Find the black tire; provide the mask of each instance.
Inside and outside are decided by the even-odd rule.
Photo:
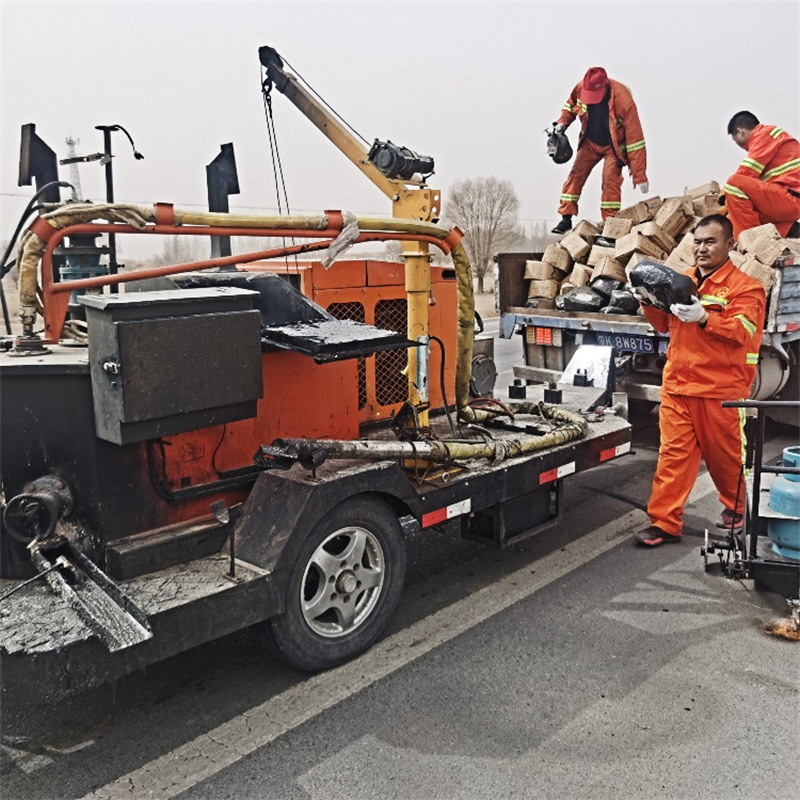
[[[402,531],[396,516],[386,504],[374,498],[360,497],[345,501],[330,512],[307,535],[289,572],[284,589],[284,613],[265,621],[262,626],[269,651],[283,662],[308,672],[316,672],[331,668],[361,654],[379,639],[390,621],[399,602],[405,575],[406,557]]]

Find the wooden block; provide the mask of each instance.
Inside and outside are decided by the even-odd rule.
[[[749,252],[750,248],[760,237],[765,235],[776,240],[781,238],[775,226],[771,222],[763,225],[743,231],[738,238],[738,247],[741,252]]]
[[[646,236],[657,244],[665,253],[669,253],[676,247],[676,243],[675,239],[664,232],[653,220],[636,226],[633,230]]]
[[[595,236],[599,234],[601,226],[586,220],[580,220],[572,231],[588,241]]]
[[[590,282],[595,280],[600,277],[608,277],[623,282],[627,281],[627,277],[623,264],[614,258],[605,257],[600,260],[591,273]]]
[[[565,272],[546,262],[530,260],[525,262],[525,269],[524,278],[537,281],[550,280],[561,281],[566,276]]]
[[[589,252],[591,248],[590,244],[574,230],[560,241],[560,246],[566,250],[574,261],[578,261],[585,257]]]
[[[611,217],[605,220],[602,235],[605,238],[615,240],[629,233],[633,224],[633,220],[625,218]]]
[[[659,209],[654,218],[657,225],[666,233],[674,238],[678,237],[691,223],[694,213],[692,206],[684,197],[667,198]]]
[[[558,282],[553,280],[531,280],[528,293],[528,298],[534,298],[553,299],[558,293]]]
[[[616,241],[615,256],[618,260],[631,255],[637,251],[644,255],[657,259],[661,259],[665,258],[666,254],[655,242],[640,233],[632,232]]]
[[[569,282],[576,288],[587,284],[591,276],[592,268],[583,264],[575,264],[569,278]]]
[[[705,195],[710,194],[714,194],[719,195],[721,189],[717,181],[712,181],[690,189],[686,187],[683,194],[693,200],[701,198]]]
[[[766,266],[749,253],[738,267],[741,271],[757,280],[764,288],[767,293],[771,289],[774,278],[774,269],[770,266]]]
[[[596,266],[600,259],[604,257],[615,257],[615,248],[611,247],[606,247],[598,245],[593,245],[586,263],[592,267]]]
[[[542,260],[560,269],[565,273],[569,272],[572,266],[573,260],[568,251],[558,244],[552,244],[547,246],[543,255]]]

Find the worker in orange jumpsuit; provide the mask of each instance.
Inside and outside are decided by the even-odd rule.
[[[622,167],[628,165],[635,187],[639,187],[644,194],[649,190],[646,168],[647,160],[645,142],[636,105],[628,88],[617,81],[608,78],[604,68],[594,67],[587,71],[582,81],[575,86],[563,108],[555,129],[562,134],[577,117],[582,122],[575,161],[563,187],[558,211],[562,218],[552,232],[562,234],[572,229],[572,217],[578,213],[578,201],[589,174],[599,161],[603,161],[601,212],[603,220],[613,215],[621,209]]]
[[[747,156],[724,186],[728,216],[733,225],[734,238],[738,240],[742,231],[767,223],[773,223],[782,237],[786,236],[792,226],[800,217],[800,142],[778,127],[760,124],[757,118],[750,111],[740,111],[729,120],[727,131],[735,143],[747,151]]]
[[[663,373],[659,422],[660,444],[657,466],[647,510],[651,525],[634,536],[636,542],[649,547],[681,541],[683,509],[696,479],[702,457],[724,507],[718,526],[741,531],[745,488],[741,479],[744,450],[743,410],[722,407],[722,401],[748,398],[757,366],[766,306],[765,289],[754,279],[738,270],[729,259],[729,250],[734,246],[731,222],[722,215],[703,217],[694,230],[693,253],[696,266],[685,272],[695,280],[699,297],[692,297],[692,304],[672,304],[669,314],[645,303],[641,297],[644,315],[655,330],[671,334]]]

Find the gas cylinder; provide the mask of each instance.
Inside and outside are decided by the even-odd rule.
[[[770,518],[768,525],[768,534],[775,552],[783,558],[800,561],[800,475],[789,474],[776,476],[769,493],[769,508],[791,518],[781,519]],[[800,468],[800,445],[783,449],[783,466]]]

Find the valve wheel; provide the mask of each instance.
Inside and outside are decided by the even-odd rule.
[[[283,662],[307,671],[315,672],[330,668],[353,658],[368,649],[384,632],[399,602],[405,575],[406,556],[401,527],[394,512],[384,503],[372,497],[361,496],[345,501],[330,512],[311,530],[302,543],[283,587],[284,612],[266,621],[262,627],[269,650]]]

